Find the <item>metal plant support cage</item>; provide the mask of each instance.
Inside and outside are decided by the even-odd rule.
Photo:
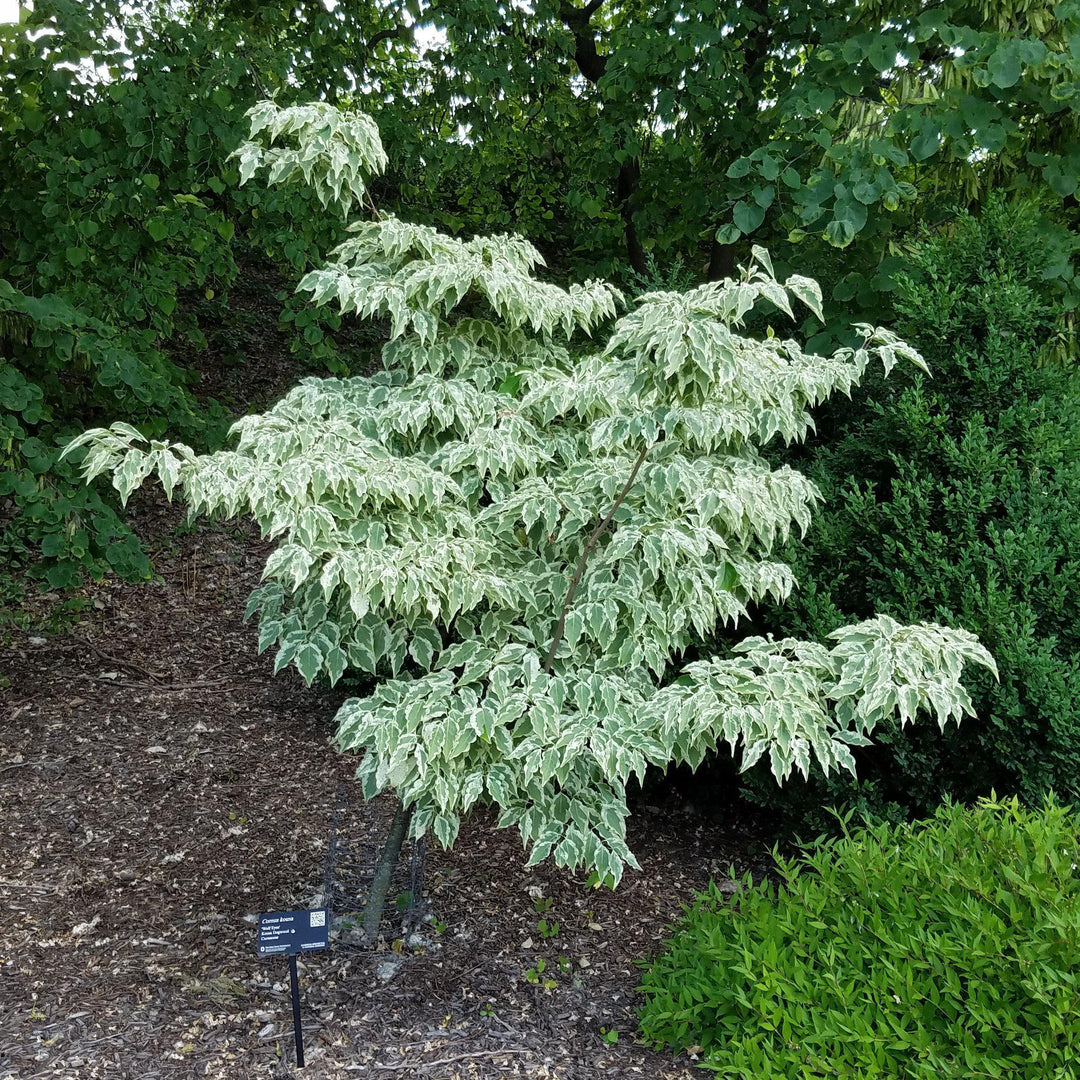
[[[395,807],[384,802],[372,803],[351,798],[351,785],[341,785],[337,790],[325,861],[320,904],[330,912],[334,947],[365,951],[373,949],[377,943],[368,939],[360,929],[360,923],[382,849],[390,829]],[[423,894],[426,838],[405,842],[393,874],[380,924],[380,936],[388,940],[401,939],[407,944],[412,936],[420,931],[428,913]]]

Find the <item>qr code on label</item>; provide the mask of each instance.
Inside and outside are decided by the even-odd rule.
[[[325,926],[326,920],[326,914],[325,910],[310,911],[310,927],[321,927]]]

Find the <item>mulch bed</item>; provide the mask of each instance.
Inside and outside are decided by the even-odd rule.
[[[257,582],[267,548],[246,530],[224,527],[176,536],[177,512],[151,499],[141,507],[140,532],[173,545],[155,556],[161,579],[141,586],[108,581],[91,589],[92,606],[72,632],[48,638],[19,631],[0,651],[0,671],[8,680],[0,725],[0,958],[0,1077],[247,1077],[291,1075],[292,1045],[286,963],[255,958],[252,914],[307,905],[318,892],[336,794],[356,765],[329,744],[339,693],[305,686],[291,670],[274,678],[269,655],[255,656],[255,627],[242,621],[245,596]],[[555,1077],[687,1077],[693,1063],[650,1051],[634,1042],[638,959],[656,949],[666,927],[711,875],[744,865],[754,836],[699,817],[674,798],[645,808],[631,822],[632,845],[644,869],[628,873],[617,892],[596,889],[549,865],[529,869],[515,832],[496,830],[485,813],[467,821],[454,851],[428,850],[424,896],[434,919],[402,954],[339,949],[305,957],[302,976],[308,1077]],[[539,933],[539,919],[560,925],[554,937]],[[547,965],[538,983],[528,979],[541,957]]]

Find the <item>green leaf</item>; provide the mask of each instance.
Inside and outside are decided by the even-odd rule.
[[[853,240],[857,233],[852,221],[846,218],[834,219],[827,224],[824,234],[828,242],[833,246],[841,248],[846,247]]]
[[[863,181],[854,185],[852,193],[859,202],[866,205],[872,204],[877,200],[879,192],[877,186],[869,182]]]
[[[306,683],[310,684],[319,673],[322,667],[323,658],[319,649],[314,644],[306,643],[298,650],[294,658],[294,664]]]
[[[1054,193],[1063,198],[1070,196],[1076,191],[1080,180],[1075,171],[1065,169],[1059,162],[1051,162],[1044,167],[1043,176],[1049,186]]]
[[[776,191],[774,187],[770,185],[756,188],[753,193],[754,201],[761,207],[766,210],[771,206],[775,198]]]
[[[93,148],[100,144],[102,140],[101,134],[95,129],[89,128],[85,128],[80,131],[79,137],[82,144],[87,148]]]
[[[1048,52],[1046,44],[1037,38],[1026,38],[1018,41],[1017,46],[1019,58],[1025,64],[1032,66],[1039,65],[1046,59]]]
[[[937,152],[941,141],[939,128],[933,124],[924,124],[918,136],[913,139],[910,145],[910,152],[916,160],[925,160]]]
[[[147,223],[146,228],[152,239],[159,242],[165,238],[168,234],[168,227],[162,218],[151,218]]]
[[[987,63],[987,69],[994,85],[1003,89],[1012,87],[1019,81],[1022,69],[1020,60],[1019,49],[1014,41],[1010,41],[999,46]]]
[[[779,173],[779,163],[770,154],[765,154],[759,159],[758,170],[759,174],[765,179],[770,182],[775,181]]]
[[[727,246],[736,243],[741,237],[742,231],[737,224],[729,223],[717,229],[716,236],[716,240],[718,244]]]
[[[749,234],[758,228],[764,219],[765,213],[765,208],[756,203],[749,203],[741,199],[735,206],[733,212],[734,224],[745,234]]]

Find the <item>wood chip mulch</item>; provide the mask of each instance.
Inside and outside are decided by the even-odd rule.
[[[139,532],[156,544],[157,580],[136,586],[108,580],[88,589],[90,605],[71,632],[7,631],[0,650],[0,1080],[199,1077],[434,1078],[683,1078],[695,1075],[692,1060],[650,1051],[635,1040],[639,960],[657,949],[667,927],[710,877],[764,865],[751,827],[707,820],[673,795],[640,807],[631,822],[631,843],[642,864],[613,894],[547,865],[529,870],[516,833],[498,830],[485,812],[468,821],[453,852],[429,848],[424,881],[430,920],[401,952],[336,948],[303,958],[302,979],[307,1069],[294,1070],[287,964],[254,956],[254,913],[308,906],[318,892],[336,795],[357,764],[331,747],[332,719],[342,693],[304,686],[292,670],[274,677],[270,655],[256,656],[256,628],[241,621],[246,596],[257,583],[267,549],[248,529],[226,526],[186,531],[171,507],[147,497],[139,507]]]

